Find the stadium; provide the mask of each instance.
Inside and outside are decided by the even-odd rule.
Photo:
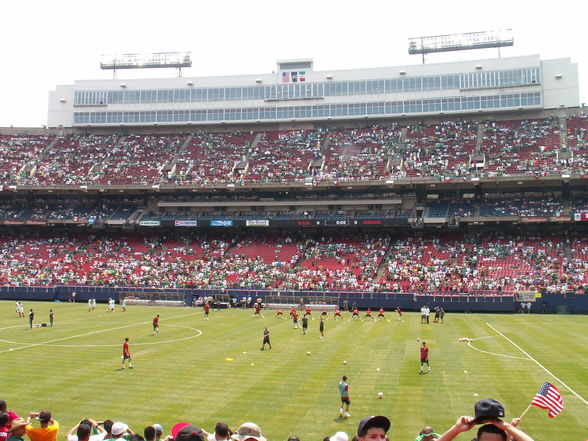
[[[413,436],[429,421],[442,433],[483,394],[518,403],[513,393],[533,394],[542,381],[556,382],[570,401],[560,425],[547,427],[539,415],[528,417],[544,434],[522,426],[537,439],[585,439],[586,386],[585,352],[588,303],[588,117],[579,97],[578,66],[568,58],[544,60],[536,55],[362,69],[315,71],[312,59],[279,60],[272,74],[142,79],[79,80],[49,92],[47,129],[0,128],[0,293],[7,324],[0,350],[6,357],[23,356],[41,340],[54,350],[42,373],[28,365],[20,373],[39,380],[50,371],[56,383],[45,380],[47,391],[29,401],[46,408],[62,388],[71,393],[79,381],[100,389],[103,373],[58,370],[58,357],[72,357],[69,345],[55,342],[71,339],[83,361],[97,356],[96,368],[112,373],[110,355],[123,338],[115,324],[130,328],[162,312],[162,338],[175,361],[153,361],[158,350],[142,330],[130,335],[138,353],[134,377],[106,381],[128,382],[128,390],[112,391],[112,403],[98,408],[142,425],[162,422],[170,429],[176,414],[210,429],[224,417],[236,429],[242,421],[255,420],[273,440],[299,433],[302,439],[320,439],[341,429],[353,434],[357,421],[335,420],[337,400],[329,398],[341,374],[349,375],[358,413],[391,416],[395,430],[390,439]],[[301,343],[287,320],[276,322],[272,310],[307,306],[320,310],[384,308],[391,321],[374,323],[327,323],[341,344]],[[45,311],[49,301],[67,324],[50,336],[22,336],[11,310],[15,300]],[[146,60],[128,56],[105,60],[102,68],[186,67],[190,54],[169,53]],[[415,338],[433,340],[433,359],[450,379],[417,379],[417,355]],[[423,395],[431,388],[445,394],[467,381],[488,384],[476,393],[458,393],[449,405],[424,398],[398,411],[404,393]],[[179,383],[202,389],[195,414],[164,396],[170,388],[179,395]],[[419,312],[424,305],[443,308],[455,323],[419,325]],[[284,400],[290,383],[308,377],[300,386],[310,402],[326,399],[330,409],[315,409],[303,399]],[[62,418],[72,425],[95,406],[60,403],[62,396],[51,404],[70,415]],[[262,326],[273,326],[273,354],[256,354]],[[131,305],[125,319],[101,312],[110,298]],[[234,401],[229,392],[237,383],[260,401]],[[200,304],[210,297],[215,308],[210,323],[200,322]],[[83,316],[89,299],[97,299],[100,325]],[[263,324],[247,310],[259,299],[265,306]],[[135,408],[160,396],[162,411]],[[203,361],[202,338],[220,355]],[[153,373],[161,368],[174,373],[173,385]],[[568,362],[549,358],[550,349],[559,350]],[[460,379],[479,364],[476,380]],[[362,356],[361,345],[375,355],[371,364]],[[280,415],[266,415],[271,398]],[[8,393],[9,404],[20,401],[17,394]],[[501,379],[500,385],[487,378],[483,371]],[[543,369],[531,374],[530,360]],[[407,313],[396,323],[396,308]],[[552,373],[559,370],[568,376],[563,381]],[[209,384],[193,376],[214,378]],[[504,360],[522,360],[513,367]]]

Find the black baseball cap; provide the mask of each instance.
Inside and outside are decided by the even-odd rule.
[[[500,418],[505,417],[504,408],[502,404],[490,398],[486,398],[479,401],[475,404],[475,418],[473,422],[475,424],[480,424],[484,420]]]
[[[199,428],[188,423],[179,423],[174,425],[172,429],[172,436],[175,441],[204,441],[205,437],[203,431]]]
[[[378,428],[382,428],[386,432],[388,431],[391,425],[390,421],[387,417],[383,416],[370,416],[362,419],[358,425],[357,436],[360,437],[365,435],[369,429],[374,427]]]
[[[39,418],[38,416],[39,421],[44,422],[48,422],[51,420],[52,416],[51,412],[47,410],[42,410],[44,411],[39,412]]]

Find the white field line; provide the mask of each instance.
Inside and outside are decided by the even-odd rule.
[[[22,346],[0,351],[0,354],[13,351],[30,348],[33,347],[42,346],[57,342],[90,335],[94,335],[99,333],[112,331],[114,330],[123,329],[140,325],[151,324],[151,321],[144,322],[140,322],[132,324],[116,327],[93,331],[81,334],[74,335],[46,341],[28,344]],[[189,316],[199,314],[198,312],[194,312],[189,314],[184,314],[167,318],[164,320],[167,320]]]
[[[508,341],[517,348],[553,378],[556,380],[573,394],[585,404],[588,405],[588,402],[572,389],[565,383],[546,368],[534,358],[524,350],[512,340],[499,331],[493,326],[487,322],[485,323],[501,336]]]
[[[468,341],[468,346],[473,349],[481,352],[484,353],[496,356],[513,359],[530,360],[529,358],[525,357],[512,356],[508,355],[491,352],[480,349],[472,345],[471,340],[469,343]],[[488,338],[496,337],[498,336],[486,336],[484,337],[480,337],[472,339],[472,341]]]

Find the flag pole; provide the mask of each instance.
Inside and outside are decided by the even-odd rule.
[[[524,418],[523,417],[531,407],[532,405],[532,403],[530,404],[529,405],[521,415],[519,418],[520,419]]]

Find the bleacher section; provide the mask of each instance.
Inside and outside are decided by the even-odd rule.
[[[434,124],[375,126],[360,128],[325,128],[248,132],[182,134],[178,135],[140,135],[136,134],[106,135],[73,135],[58,136],[0,135],[0,185],[150,185],[161,184],[202,186],[220,183],[232,183],[241,185],[304,182],[313,177],[313,183],[383,181],[390,179],[429,178],[444,180],[467,177],[546,176],[565,174],[584,174],[587,166],[588,117],[581,114],[564,119],[550,118],[531,120],[487,121],[480,123],[469,121],[448,121]]]

